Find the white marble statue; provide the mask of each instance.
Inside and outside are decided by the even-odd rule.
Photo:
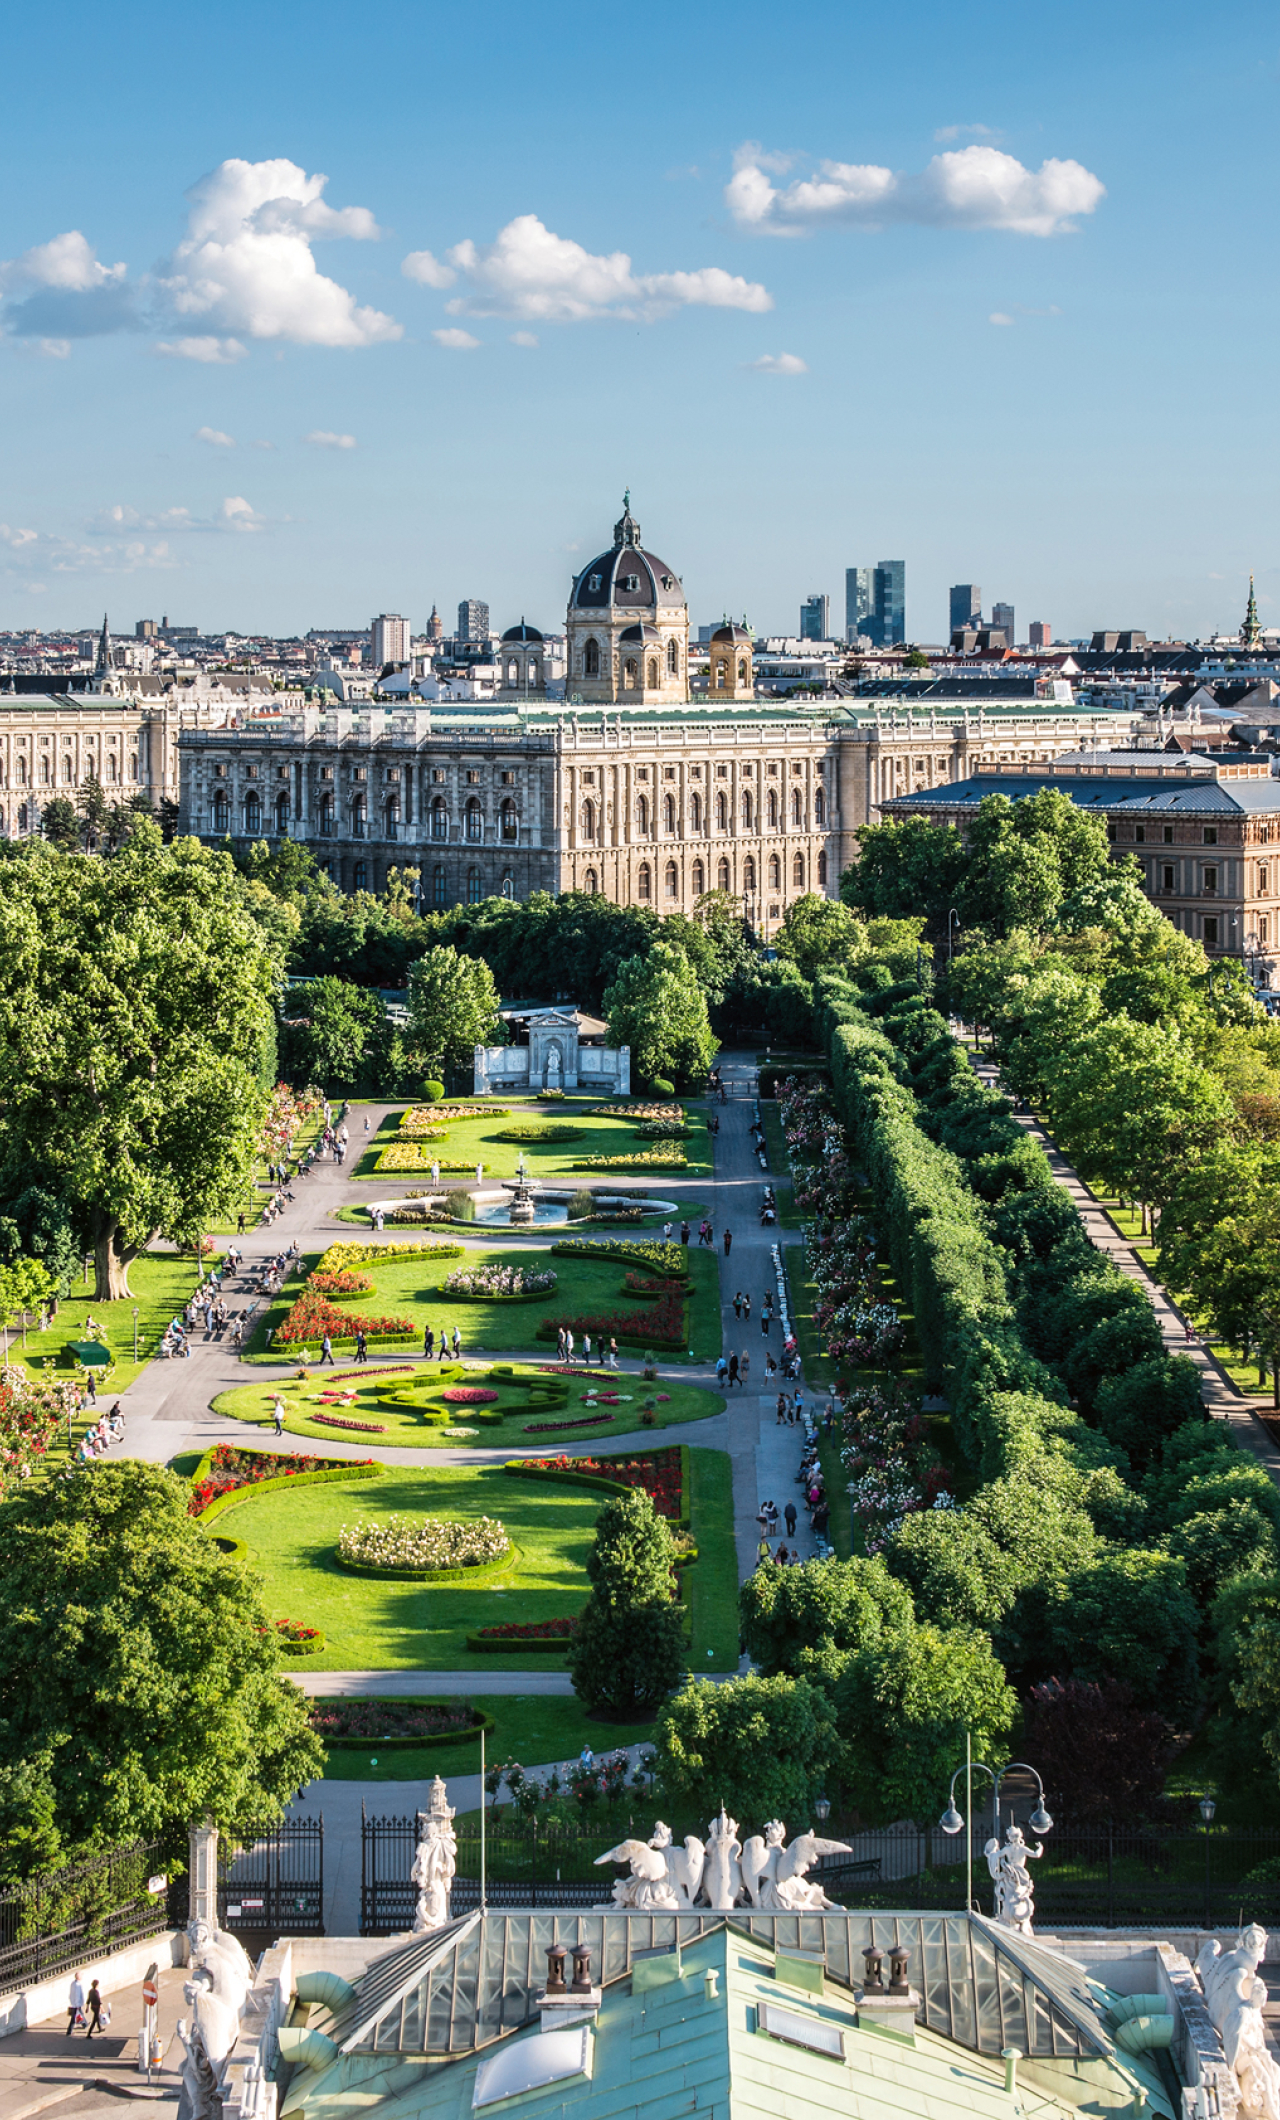
[[[448,1806],[445,1781],[437,1774],[432,1783],[430,1805],[423,1833],[417,1847],[410,1876],[418,1891],[413,1927],[414,1933],[426,1933],[444,1926],[450,1920],[450,1895],[457,1864],[456,1837],[452,1822],[456,1810]]]
[[[720,1812],[710,1824],[703,1881],[703,1899],[715,1911],[729,1911],[736,1905],[742,1886],[740,1858],[742,1850],[737,1837],[738,1823],[727,1815],[722,1804]]]
[[[1028,1859],[1037,1859],[1043,1855],[1043,1846],[1039,1843],[1033,1848],[1026,1843],[1020,1827],[1011,1823],[1007,1829],[1004,1845],[994,1836],[986,1842],[984,1850],[990,1874],[995,1883],[995,1917],[997,1922],[1027,1936],[1031,1936],[1034,1905],[1033,1885],[1027,1866]]]
[[[191,2010],[190,2020],[180,2019],[176,2028],[186,2053],[179,2099],[178,2120],[222,2120],[222,2105],[218,2090],[220,2075],[237,2037],[241,2011],[253,1981],[253,1968],[238,1938],[197,1918],[187,1928],[189,1979],[184,1983],[183,1996]]]
[[[828,1899],[818,1884],[809,1884],[805,1873],[821,1855],[851,1851],[848,1844],[818,1837],[810,1830],[799,1836],[788,1849],[785,1845],[786,1827],[780,1820],[768,1821],[763,1836],[753,1835],[744,1844],[741,1857],[741,1871],[750,1903],[764,1911],[813,1912],[830,1909],[835,1903]]]
[[[1215,1938],[1204,1943],[1195,1965],[1204,1990],[1208,2012],[1222,2040],[1226,2061],[1240,2088],[1242,2120],[1280,2120],[1280,2070],[1266,2047],[1263,2012],[1269,1991],[1256,1974],[1266,1952],[1267,1932],[1256,1923],[1240,1931],[1235,1948],[1223,1954]]]
[[[612,1904],[615,1908],[636,1912],[680,1911],[681,1903],[668,1872],[668,1854],[671,1844],[670,1829],[659,1822],[649,1843],[632,1838],[625,1840],[595,1859],[598,1867],[611,1862],[629,1864],[629,1875],[616,1881],[613,1887]]]

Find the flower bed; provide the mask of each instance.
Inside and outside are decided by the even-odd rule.
[[[447,1744],[479,1737],[482,1729],[492,1728],[491,1719],[465,1700],[436,1703],[416,1703],[400,1698],[369,1700],[312,1700],[309,1713],[310,1726],[330,1748],[373,1744],[401,1747]]]
[[[522,1298],[553,1293],[557,1285],[557,1276],[553,1269],[537,1270],[520,1266],[488,1265],[476,1268],[456,1270],[448,1275],[442,1284],[441,1293],[447,1296],[476,1300]]]
[[[499,1392],[487,1388],[458,1386],[446,1389],[439,1394],[440,1399],[446,1404],[479,1405],[498,1403],[500,1396]]]
[[[447,1258],[463,1256],[465,1247],[459,1243],[449,1241],[410,1245],[366,1243],[340,1240],[329,1246],[318,1263],[316,1271],[326,1273],[342,1271],[363,1264],[388,1264],[416,1258]]]
[[[669,1279],[684,1277],[688,1269],[685,1248],[680,1244],[659,1239],[647,1240],[626,1239],[608,1240],[572,1239],[557,1240],[551,1247],[553,1255],[572,1256],[618,1261],[627,1265],[650,1270]]]
[[[363,1294],[372,1292],[375,1284],[370,1275],[350,1271],[332,1272],[323,1272],[318,1269],[308,1277],[306,1285],[318,1293],[327,1296]]]
[[[561,1645],[573,1639],[578,1630],[580,1622],[576,1614],[537,1622],[507,1622],[478,1630],[477,1639],[484,1642],[514,1642]]]
[[[254,1485],[307,1475],[341,1476],[353,1469],[353,1465],[299,1452],[280,1453],[245,1450],[229,1444],[216,1445],[197,1468],[188,1505],[188,1514],[201,1517],[212,1504],[233,1493]],[[360,1466],[372,1467],[373,1460],[358,1461]]]
[[[455,1102],[411,1108],[402,1115],[398,1129],[401,1136],[422,1138],[436,1128],[449,1123],[479,1118],[502,1118],[511,1116],[510,1108],[485,1103],[465,1104]]]
[[[562,1326],[579,1336],[587,1333],[602,1342],[612,1338],[648,1347],[681,1348],[685,1345],[684,1320],[686,1290],[681,1283],[661,1283],[663,1298],[638,1314],[633,1311],[559,1317],[539,1322],[536,1337],[551,1340]]]
[[[434,1159],[429,1140],[425,1145],[421,1140],[393,1141],[379,1153],[376,1165],[377,1172],[418,1171],[429,1168]]]
[[[414,1322],[405,1316],[352,1314],[338,1309],[329,1299],[307,1288],[297,1299],[276,1332],[276,1343],[287,1346],[322,1340],[326,1335],[332,1340],[349,1340],[362,1330],[367,1337],[414,1336]]]
[[[546,1421],[524,1425],[523,1432],[529,1434],[548,1432],[561,1432],[611,1423],[614,1418],[613,1412],[604,1412],[588,1416],[559,1421]]]
[[[555,1144],[577,1140],[583,1138],[584,1128],[561,1122],[530,1122],[506,1128],[496,1133],[492,1138],[500,1142],[519,1144]]]
[[[280,1651],[287,1655],[297,1657],[321,1653],[326,1648],[326,1639],[322,1631],[295,1621],[285,1619],[275,1621],[273,1629]]]
[[[868,1555],[880,1552],[910,1513],[955,1507],[948,1474],[935,1455],[917,1401],[902,1388],[859,1389],[846,1396],[842,1409],[840,1458],[851,1475],[847,1489]]]
[[[628,1154],[609,1156],[602,1155],[576,1159],[571,1164],[572,1170],[615,1169],[654,1169],[680,1171],[687,1167],[687,1155],[683,1147],[677,1146],[633,1151]]]
[[[315,1424],[328,1426],[347,1431],[375,1433],[386,1433],[385,1424],[377,1423],[321,1412],[306,1416]]]
[[[606,1102],[586,1107],[586,1116],[604,1116],[661,1123],[666,1122],[682,1123],[686,1116],[683,1106],[673,1102],[637,1102]]]
[[[645,1453],[602,1460],[587,1457],[571,1458],[565,1455],[552,1459],[530,1459],[509,1461],[502,1469],[512,1477],[541,1478],[592,1487],[642,1489],[650,1495],[657,1513],[672,1523],[683,1522],[686,1515],[687,1460],[684,1446],[671,1446]]]
[[[484,1516],[463,1522],[430,1517],[414,1520],[394,1514],[382,1520],[341,1527],[336,1555],[343,1564],[388,1573],[435,1573],[469,1570],[506,1560],[512,1551],[511,1542],[500,1521]]]

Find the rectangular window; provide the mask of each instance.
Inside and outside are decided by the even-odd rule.
[[[723,764],[718,764],[716,770],[716,774],[718,778],[723,778],[727,777],[727,766]]]
[[[501,782],[505,785],[514,785],[515,781],[515,775],[514,771],[504,770],[501,775]]]
[[[637,767],[637,779],[640,781],[647,781],[649,777],[649,772],[648,768],[644,766]]]
[[[676,779],[676,768],[669,766],[664,769],[664,778],[669,781]]]
[[[1173,865],[1167,864],[1162,867],[1161,874],[1161,887],[1163,893],[1172,894],[1175,888],[1175,873]]]
[[[1203,894],[1216,896],[1218,892],[1218,870],[1215,866],[1205,867],[1203,879]]]
[[[1205,826],[1203,830],[1203,842],[1208,845],[1216,845],[1218,841],[1218,832],[1216,826]]]
[[[1167,845],[1173,844],[1174,838],[1173,828],[1166,825],[1163,829],[1163,843]]]
[[[1204,921],[1204,929],[1203,938],[1206,948],[1216,948],[1218,941],[1218,918],[1208,917]]]
[[[749,763],[745,763],[740,770],[744,778],[751,778],[753,775],[753,766]]]
[[[779,770],[777,763],[769,763],[767,770],[769,777],[777,777]]]
[[[227,771],[226,763],[217,763],[215,766],[215,776],[218,778],[225,778]]]
[[[1266,947],[1269,943],[1269,920],[1268,916],[1262,916],[1258,922],[1258,938],[1261,946]]]
[[[480,776],[478,770],[468,770],[466,774],[466,780],[468,784],[475,785],[479,783]]]
[[[431,780],[433,784],[443,784],[445,780],[445,770],[438,768],[431,769]],[[443,885],[443,876],[440,881]]]
[[[1263,896],[1268,895],[1269,881],[1269,873],[1267,865],[1261,865],[1258,870],[1258,893]]]
[[[367,768],[360,766],[352,768],[352,776],[354,781],[361,783],[366,781],[367,777]]]
[[[320,777],[323,782],[332,782],[334,775],[334,770],[332,766],[326,766],[321,768]]]
[[[1145,827],[1138,824],[1135,828],[1135,842],[1140,843],[1145,843]]]

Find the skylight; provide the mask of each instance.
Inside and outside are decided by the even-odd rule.
[[[775,2038],[840,2060],[844,2059],[844,2038],[842,2029],[838,2025],[805,2016],[799,2012],[771,2002],[761,2002],[757,2009],[760,2029]]]
[[[513,2042],[482,2063],[477,2072],[471,2108],[478,2110],[589,2071],[590,2036],[588,2023],[583,2022],[566,2028],[541,2032],[533,2037]]]

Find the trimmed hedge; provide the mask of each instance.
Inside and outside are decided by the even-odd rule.
[[[478,1565],[436,1569],[387,1568],[345,1560],[335,1548],[330,1557],[335,1565],[345,1573],[387,1581],[423,1581],[433,1583],[486,1580],[508,1573],[518,1562],[520,1550],[512,1541],[507,1552],[496,1560]]]
[[[317,1732],[326,1751],[358,1749],[366,1750],[374,1744],[380,1748],[409,1749],[436,1747],[479,1740],[481,1733],[490,1734],[495,1727],[493,1718],[483,1711],[473,1710],[474,1719],[471,1725],[460,1730],[444,1731],[420,1735],[383,1737],[327,1736]],[[388,1704],[403,1705],[403,1696],[375,1697],[369,1697],[376,1703],[385,1697]],[[424,1701],[416,1704],[424,1706],[447,1705],[443,1700],[438,1702]],[[324,1697],[313,1697],[312,1707],[321,1705]]]
[[[498,1469],[511,1476],[563,1484],[575,1484],[613,1496],[636,1491],[623,1482],[615,1481],[598,1474],[576,1471],[571,1467],[534,1466],[529,1460],[510,1460]],[[681,1487],[681,1513],[677,1520],[662,1519],[674,1529],[690,1531],[690,1472],[688,1446],[683,1444],[675,1446],[661,1444],[654,1447],[666,1449],[677,1447],[680,1453]],[[642,1446],[634,1454],[645,1455]]]
[[[349,1469],[306,1472],[249,1483],[216,1499],[193,1521],[205,1526],[230,1508],[258,1494],[301,1485],[318,1484],[347,1479],[376,1478],[388,1469],[380,1463],[361,1464],[354,1460]],[[207,1473],[210,1453],[206,1453],[201,1465]],[[197,1485],[202,1474],[198,1467],[191,1484]]]

